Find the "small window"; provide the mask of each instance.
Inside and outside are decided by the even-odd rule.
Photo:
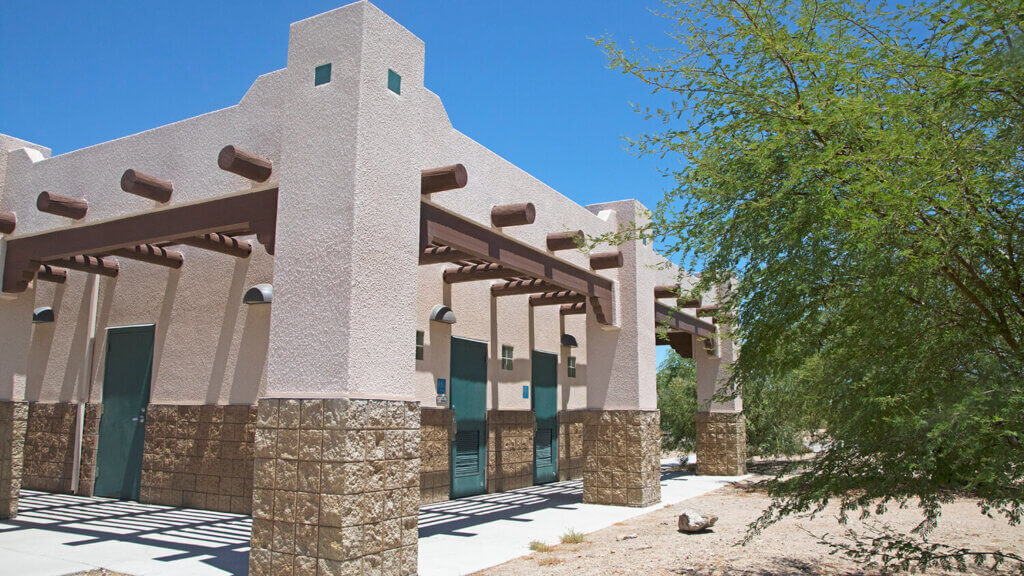
[[[389,69],[388,72],[388,89],[395,93],[396,95],[400,95],[401,85],[401,76],[393,70]]]
[[[567,373],[568,377],[572,378],[576,377],[576,356],[567,356]]]
[[[508,345],[502,345],[501,364],[501,368],[504,370],[513,370],[514,363],[513,362],[513,347]]]
[[[314,85],[317,86],[324,84],[329,83],[331,79],[331,64],[327,63],[316,67],[314,77]]]
[[[424,331],[416,331],[416,347],[415,354],[416,360],[424,360]]]

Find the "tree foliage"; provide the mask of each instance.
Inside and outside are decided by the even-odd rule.
[[[689,452],[695,450],[696,429],[695,415],[698,410],[696,382],[696,369],[693,360],[685,359],[671,351],[658,367],[657,378],[658,408],[661,414],[661,427],[667,434],[665,448],[673,448]]]
[[[662,15],[672,27],[671,47],[656,49],[623,48],[606,38],[599,41],[614,68],[639,79],[673,104],[643,111],[661,127],[630,142],[636,152],[680,160],[671,172],[676,186],[653,212],[650,227],[621,233],[652,237],[701,276],[695,291],[704,292],[737,277],[722,304],[743,347],[731,380],[738,387],[789,378],[798,397],[817,406],[831,441],[809,471],[773,482],[774,503],[754,528],[760,529],[786,515],[840,501],[844,511],[879,512],[891,503],[917,502],[927,515],[915,535],[925,537],[954,493],[977,495],[982,511],[1018,524],[1024,514],[1024,294],[1021,225],[1024,208],[1024,9],[1019,3],[999,0],[941,2],[932,0],[904,5],[826,1],[693,0],[668,3]]]

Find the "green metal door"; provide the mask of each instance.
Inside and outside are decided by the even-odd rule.
[[[486,414],[487,343],[451,338],[451,374],[450,405],[455,415],[456,433],[452,443],[451,480],[450,494],[452,498],[481,494],[486,490],[485,476],[487,459],[486,449],[487,435],[485,418]]]
[[[138,500],[140,488],[146,411],[150,395],[154,334],[154,325],[108,328],[102,400],[103,410],[100,423],[97,456],[97,474],[93,491],[96,496]]]
[[[558,357],[554,354],[534,351],[532,361],[532,405],[536,420],[536,428],[534,440],[534,483],[541,484],[556,481],[558,477],[557,471],[558,451],[557,446],[558,434],[557,411],[557,371]]]

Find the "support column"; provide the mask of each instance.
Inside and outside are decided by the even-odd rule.
[[[0,401],[0,519],[7,519],[16,517],[20,492],[23,465],[23,455],[28,416],[28,402]]]
[[[587,410],[584,420],[583,440],[584,445],[583,502],[600,504],[645,507],[660,502],[660,414],[657,408],[654,308],[652,298],[656,281],[654,269],[660,261],[652,248],[639,241],[628,241],[616,247],[623,255],[623,267],[606,272],[616,280],[616,327],[599,325],[588,310],[587,331]],[[643,224],[648,215],[646,209],[634,199],[588,206],[590,210],[613,225]]]
[[[695,360],[697,373],[698,412],[695,418],[696,432],[697,475],[722,475],[731,476],[746,474],[746,433],[742,399],[739,395],[725,400],[714,400],[714,395],[726,385],[730,376],[729,368],[735,359],[734,344],[729,339],[720,338],[713,352],[709,353],[702,342],[695,338],[693,344],[693,356]]]

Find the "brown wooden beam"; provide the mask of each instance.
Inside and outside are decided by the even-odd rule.
[[[535,207],[531,202],[514,204],[500,205],[492,206],[491,215],[491,220],[493,225],[497,227],[502,227],[524,225],[531,224],[535,221],[536,213]]]
[[[461,164],[454,165],[437,168],[427,169],[421,171],[421,194],[427,195],[438,192],[462,188],[466,186],[468,182],[468,174],[465,167]]]
[[[7,235],[13,233],[16,227],[17,221],[16,214],[11,211],[0,211],[0,234],[4,234]]]
[[[419,265],[453,262],[457,262],[472,259],[471,255],[459,251],[447,246],[431,246],[421,252],[419,260]]]
[[[581,303],[565,304],[561,305],[560,310],[560,315],[577,315],[586,314],[586,303],[580,302]]]
[[[149,244],[145,244],[127,248],[120,248],[111,252],[114,255],[175,269],[181,268],[183,261],[183,256],[180,252]]]
[[[432,245],[445,245],[470,254],[473,258],[504,266],[508,272],[505,277],[534,278],[548,282],[559,289],[575,291],[588,296],[598,322],[608,325],[614,323],[612,300],[614,282],[590,270],[577,266],[550,253],[506,236],[486,226],[470,220],[430,203],[421,203],[420,242],[421,250]]]
[[[487,263],[447,268],[443,273],[443,281],[448,284],[474,281],[499,279],[517,275],[511,271],[499,264]]]
[[[715,316],[717,312],[719,307],[716,305],[710,305],[706,306],[702,306],[696,307],[696,313],[698,317],[702,317]]]
[[[23,235],[7,240],[3,274],[2,291],[11,293],[24,291],[36,272],[40,262],[47,262],[82,254],[106,254],[116,249],[145,244],[164,245],[179,242],[183,239],[215,232],[230,232],[237,235],[254,234],[271,254],[276,228],[277,202],[278,189],[272,188],[157,210],[153,210],[130,216],[40,233]]]
[[[240,240],[227,235],[216,233],[209,233],[201,236],[179,239],[180,243],[198,248],[216,252],[240,258],[248,258],[252,252],[252,247],[250,242],[244,240]]]
[[[679,287],[675,285],[656,285],[654,288],[654,298],[677,298],[679,293]]]
[[[591,254],[590,259],[590,265],[592,269],[597,270],[623,267],[623,257],[621,251],[617,250],[610,251],[601,252]]]
[[[586,295],[583,295],[573,291],[559,291],[555,292],[550,292],[529,296],[529,306],[541,306],[580,303],[585,303],[587,299]]]
[[[123,173],[120,184],[123,191],[131,193],[158,202],[165,203],[169,201],[173,191],[173,187],[170,181],[158,178],[132,169],[128,169]]]
[[[119,265],[116,260],[85,255],[76,255],[69,257],[53,261],[53,263],[65,268],[110,277],[114,277],[118,276],[119,270]]]
[[[257,182],[267,181],[272,173],[272,164],[270,160],[252,153],[242,150],[232,145],[227,145],[220,151],[218,158],[218,166],[224,170]]]
[[[67,269],[61,268],[45,264],[41,264],[38,268],[36,276],[38,280],[62,284],[66,282],[67,276]]]
[[[674,330],[687,332],[703,338],[714,338],[717,333],[715,326],[705,320],[688,315],[658,302],[655,302],[655,320],[656,326],[667,326],[670,330]]]
[[[36,206],[39,211],[73,219],[80,219],[86,216],[88,206],[88,202],[83,199],[68,197],[44,191],[37,198]]]
[[[525,280],[515,280],[506,282],[503,284],[495,284],[491,286],[491,295],[497,297],[514,295],[531,294],[552,291],[557,288],[548,282],[537,279],[529,279]]]
[[[546,242],[548,250],[555,251],[573,249],[577,249],[584,240],[585,236],[582,230],[575,230],[573,231],[550,233],[547,235]]]

